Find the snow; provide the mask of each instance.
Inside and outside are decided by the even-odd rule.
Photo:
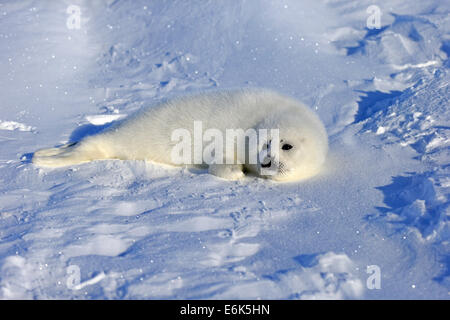
[[[0,119],[0,130],[12,130],[27,131],[31,131],[36,129],[32,127],[25,125],[25,124],[13,121],[1,121]]]
[[[199,4],[183,1],[89,1],[77,0],[52,2],[25,0],[0,2],[0,85],[3,92],[0,113],[0,298],[7,299],[223,299],[448,299],[450,291],[449,158],[449,103],[450,7],[445,1],[292,1],[216,1]],[[29,162],[36,149],[60,145],[97,132],[138,109],[170,97],[203,90],[248,86],[267,87],[295,97],[310,105],[326,124],[330,139],[330,152],[323,172],[306,182],[281,184],[254,178],[231,182],[218,179],[201,170],[177,168],[139,161],[99,161],[61,169],[38,168]],[[371,4],[381,8],[381,28],[369,29],[366,25]],[[67,8],[72,5],[80,7],[80,28],[69,28]],[[369,266],[379,266],[381,288],[369,287]]]

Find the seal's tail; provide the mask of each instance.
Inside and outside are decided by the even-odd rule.
[[[76,142],[74,143],[70,143],[57,148],[53,148],[43,149],[36,151],[33,156],[32,161],[34,164],[45,167],[59,167],[82,163],[94,160],[90,157],[88,157],[88,153],[84,152],[83,148],[80,148],[81,145]]]

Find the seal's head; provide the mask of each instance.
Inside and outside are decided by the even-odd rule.
[[[328,148],[328,141],[326,131],[319,118],[310,110],[299,112],[297,108],[286,113],[278,114],[274,117],[265,120],[260,126],[266,126],[268,134],[266,138],[261,136],[259,138],[265,142],[261,143],[258,162],[256,168],[257,174],[266,178],[278,181],[296,181],[306,179],[317,174],[325,161]]]

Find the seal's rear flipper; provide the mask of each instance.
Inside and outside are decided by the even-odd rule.
[[[85,152],[84,148],[80,148],[81,145],[76,142],[74,143],[70,143],[57,148],[42,149],[35,152],[32,159],[32,162],[37,165],[47,167],[59,167],[82,163],[87,162],[94,159],[88,156],[90,154]]]

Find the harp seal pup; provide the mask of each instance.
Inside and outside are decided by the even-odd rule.
[[[179,166],[172,159],[172,150],[177,143],[171,139],[175,129],[183,128],[194,135],[194,121],[201,121],[203,130],[214,127],[224,133],[228,129],[264,129],[278,129],[279,134],[278,155],[277,159],[267,158],[250,163],[244,159],[230,165],[225,159],[222,164],[202,164],[208,167],[209,173],[225,179],[236,180],[248,173],[278,181],[294,181],[306,179],[317,174],[325,161],[328,148],[328,137],[324,126],[317,115],[302,103],[294,99],[266,89],[241,89],[237,90],[215,91],[175,98],[141,110],[96,135],[88,136],[77,142],[64,145],[58,148],[42,149],[35,152],[31,161],[36,165],[46,167],[59,167],[79,164],[95,160],[110,159],[133,160],[144,160]],[[276,173],[269,175],[262,175],[260,170],[268,165],[277,167]],[[258,153],[264,148],[270,148],[272,141],[269,133],[264,144],[258,144]]]

